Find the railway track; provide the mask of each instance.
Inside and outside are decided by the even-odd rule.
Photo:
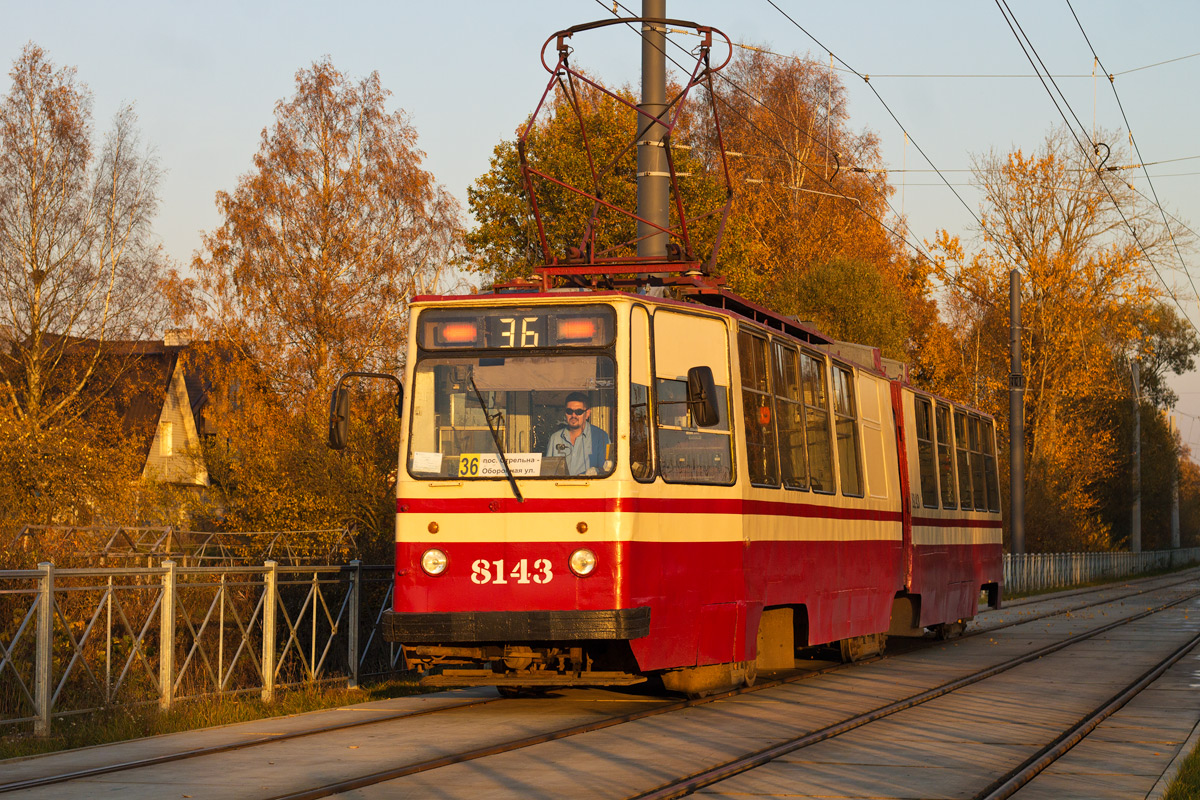
[[[860,665],[836,665],[761,683],[754,687],[698,700],[678,701],[640,699],[643,708],[520,736],[501,737],[480,746],[457,749],[429,758],[419,758],[391,768],[370,770],[299,790],[272,792],[269,785],[258,796],[276,798],[315,798],[364,789],[433,770],[509,754],[640,721],[793,686],[816,676],[859,673]],[[842,718],[822,727],[703,769],[690,771],[687,778],[656,782],[654,789],[626,795],[638,797],[679,797],[760,767],[783,756],[933,700],[1152,615],[1197,596],[1198,592],[1144,610],[932,687]],[[0,785],[0,792],[65,797],[73,793],[72,782],[82,790],[89,781],[136,770],[250,750],[268,751],[302,739],[324,741],[334,734],[383,735],[390,723],[416,724],[421,719],[456,717],[478,712],[483,705],[499,709],[506,703],[545,704],[551,701],[511,701],[485,698],[456,703],[421,712],[400,712],[342,724],[317,726],[290,733],[258,736],[234,744],[195,748],[158,756],[12,781]],[[1194,575],[1182,580],[1172,576],[1142,582],[1130,592],[1128,587],[1086,593],[1087,603],[1058,599],[1066,606],[981,627],[961,638],[966,639],[1130,599],[1154,592],[1168,591],[1194,581]],[[979,797],[1005,797],[1010,788],[1045,766],[1058,748],[1087,734],[1082,726],[1066,733],[1021,767],[1026,772],[997,778],[995,787]],[[1146,685],[1168,667],[1140,675]],[[1196,642],[1195,638],[1176,652],[1182,653]],[[1110,698],[1109,707],[1122,704]],[[78,796],[93,794],[85,789]]]

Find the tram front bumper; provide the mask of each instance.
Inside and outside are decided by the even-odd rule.
[[[543,611],[398,612],[386,611],[381,622],[384,640],[406,644],[462,642],[533,642],[637,639],[648,635],[650,626],[650,606],[625,609]]]

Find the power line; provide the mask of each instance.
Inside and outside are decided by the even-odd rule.
[[[1173,301],[1183,317],[1196,332],[1200,333],[1186,312],[1172,288],[1166,281],[1143,244],[1135,229],[1126,216],[1121,206],[1113,195],[1106,181],[1102,179],[1098,181],[1105,191],[1125,226],[1130,232],[1135,242],[1161,284]],[[1032,43],[1025,34],[1006,0],[995,0],[997,6],[1026,57],[1037,74],[1041,77],[1041,71],[1037,68],[1040,63],[1045,70],[1045,65]],[[1067,126],[1068,131],[1092,166],[1096,166],[1093,161],[1095,146],[1089,149],[1083,146],[1076,131],[1070,124],[1045,79],[1041,79],[1043,85]],[[1086,130],[1085,126],[1081,123],[1060,89],[1059,91],[1064,103],[1082,130]],[[1195,291],[1194,282],[1185,267],[1185,272]],[[1100,171],[1096,170],[1099,178]]]
[[[870,82],[870,77],[859,72],[834,53],[801,25],[773,0],[766,0],[769,4],[819,47],[840,63],[850,72],[862,79],[905,135],[929,165],[939,176],[978,225],[981,231],[991,234],[982,220],[945,176],[898,118],[894,111]],[[1001,247],[1000,253],[1006,258],[1019,270],[1024,272],[1020,264]]]
[[[1119,109],[1138,159],[1142,164],[1142,171],[1148,182],[1149,189],[1154,198],[1154,204],[1160,212],[1164,224],[1182,268],[1190,283],[1195,294],[1200,298],[1200,293],[1182,255],[1179,245],[1168,221],[1166,212],[1159,199],[1139,147],[1133,133],[1114,81],[1109,81]],[[1098,65],[1107,73],[1098,55],[1071,4],[1070,0],[1066,0],[1068,7],[1092,53]]]
[[[920,256],[928,261],[933,260],[920,246],[913,243],[901,232],[896,230],[862,206],[859,200],[839,191],[829,180],[804,162],[799,162],[800,166],[811,173],[834,192],[830,194],[844,199],[855,204],[864,215],[873,220],[882,228],[896,237]],[[819,141],[810,133],[784,117],[773,108],[725,75],[718,73],[716,77],[735,89],[740,93],[787,125],[816,143],[824,145],[832,153],[831,143]],[[764,139],[769,141],[770,137],[761,128],[718,95],[717,98],[723,102],[726,108],[749,126]],[[897,217],[902,219],[886,195],[869,179],[866,183],[871,186]],[[620,2],[613,2],[613,8],[609,9],[604,0],[595,1],[616,16],[618,6],[631,16],[635,16],[633,12]],[[688,72],[677,61],[669,56],[655,43],[650,43],[681,71]],[[635,31],[644,41],[646,36],[627,22],[626,26]],[[671,42],[684,53],[689,52],[676,42]]]
[[[876,73],[871,77],[878,78],[925,79],[1016,79],[1027,80],[1037,76],[1021,73]],[[740,42],[732,42],[733,46],[745,50],[790,60],[817,62],[794,54],[780,53],[767,48]],[[1110,79],[1120,76],[1200,56],[1198,52],[1113,73],[1105,73]],[[1056,79],[1094,79],[1096,75],[1085,73],[1062,73],[1051,76]],[[666,32],[683,35],[700,36],[697,32],[687,29],[668,28]],[[833,67],[836,71],[857,74],[852,69]]]

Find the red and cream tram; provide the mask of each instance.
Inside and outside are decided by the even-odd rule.
[[[394,607],[384,618],[384,637],[403,646],[407,664],[423,672],[425,685],[563,686],[628,684],[657,674],[668,689],[699,694],[753,680],[758,669],[791,668],[797,647],[836,642],[847,660],[880,651],[886,635],[955,634],[975,613],[983,591],[991,605],[999,605],[1002,561],[994,423],[987,415],[917,390],[906,382],[903,367],[867,347],[830,341],[815,331],[724,293],[695,293],[693,302],[606,291],[544,292],[421,298],[413,302],[397,500]]]

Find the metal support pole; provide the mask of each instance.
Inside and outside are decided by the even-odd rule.
[[[1014,269],[1010,273],[1010,364],[1009,414],[1010,418],[1010,515],[1011,551],[1017,554],[1025,552],[1024,510],[1024,432],[1023,417],[1024,379],[1022,367],[1021,334],[1021,297],[1020,276],[1018,270]]]
[[[1171,486],[1172,490],[1170,530],[1171,534],[1171,550],[1177,550],[1181,547],[1180,534],[1179,488],[1179,454],[1176,450],[1172,453],[1171,466]],[[1176,420],[1174,415],[1168,415],[1168,424],[1171,435],[1173,451],[1175,446]]]
[[[264,592],[262,606],[262,629],[263,635],[261,664],[263,681],[262,698],[263,702],[273,702],[275,692],[276,652],[276,613],[278,598],[278,578],[277,561],[268,561],[263,564],[267,570],[264,576]]]
[[[39,579],[38,608],[36,638],[34,698],[37,717],[34,723],[34,732],[37,737],[48,737],[51,733],[51,715],[53,675],[54,566],[48,562],[42,562],[38,565],[43,574]]]
[[[361,581],[362,577],[361,560],[355,559],[350,562],[351,568],[348,607],[347,657],[348,663],[348,688],[357,688],[359,683],[359,635],[360,605],[362,600]]]
[[[1133,500],[1131,516],[1131,553],[1141,553],[1141,445],[1139,361],[1135,358],[1131,363],[1133,390],[1133,496]]]
[[[167,710],[172,706],[175,677],[175,645],[176,593],[177,585],[176,566],[174,560],[167,560],[162,563],[165,572],[162,578],[162,596],[160,608],[160,657],[159,661],[160,709]]]
[[[646,129],[637,142],[637,212],[640,217],[664,228],[669,228],[669,176],[664,140],[666,129],[662,124],[651,123],[648,117],[638,114],[638,131]],[[666,111],[666,29],[664,24],[642,23],[642,96],[639,108],[647,114],[660,119]],[[668,235],[640,221],[637,226],[638,237],[637,252],[638,257],[666,258]],[[642,0],[642,14],[644,18],[666,19],[666,0]]]

